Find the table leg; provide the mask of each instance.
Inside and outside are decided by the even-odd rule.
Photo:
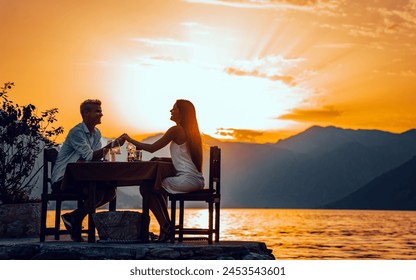
[[[112,183],[111,181],[112,186],[114,186],[116,191],[116,195],[109,203],[109,211],[116,211],[117,194],[117,182],[113,181]]]
[[[95,243],[95,224],[93,218],[93,214],[95,213],[96,197],[96,182],[94,181],[89,182],[88,197],[88,243]]]
[[[150,220],[149,211],[149,207],[148,194],[143,193],[142,196],[142,219],[142,223],[141,238],[142,242],[147,243],[149,240],[149,226]]]

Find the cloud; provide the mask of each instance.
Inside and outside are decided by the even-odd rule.
[[[284,120],[289,120],[307,122],[316,122],[327,121],[331,119],[335,118],[341,115],[343,113],[341,111],[337,110],[332,106],[325,106],[321,108],[323,109],[310,110],[298,109],[293,109],[290,113],[279,116],[277,119]]]
[[[196,34],[203,35],[208,35],[212,34],[212,28],[208,25],[200,24],[202,23],[187,21],[189,22],[182,22],[180,25],[193,31],[195,35]]]
[[[379,1],[368,1],[364,2],[335,0],[330,2],[323,2],[317,5],[311,12],[315,15],[320,17],[316,24],[320,27],[333,30],[339,30],[357,38],[365,38],[373,40],[378,39],[383,39],[387,36],[395,36],[399,35],[404,37],[413,36],[416,25],[416,7],[415,0],[403,0],[389,1],[385,0]]]
[[[371,3],[367,4],[367,7],[358,14],[353,13],[358,10],[354,3],[343,8],[347,14],[347,16],[351,21],[347,24],[343,25],[344,29],[349,31],[350,34],[354,36],[364,37],[377,38],[387,35],[394,35],[398,34],[405,35],[409,35],[409,31],[414,31],[416,28],[416,5],[414,0],[408,2],[403,0],[400,0],[392,2],[384,1],[381,3]]]
[[[269,130],[253,130],[247,129],[225,128],[219,128],[214,134],[216,138],[220,139],[223,141],[227,141],[240,142],[264,144],[269,143],[276,143],[278,140],[285,139],[298,133],[298,130],[287,129]]]
[[[287,84],[291,85],[295,85],[294,81],[294,77],[290,76],[270,75],[268,75],[264,73],[259,72],[258,70],[246,71],[241,70],[233,68],[226,68],[226,71],[228,74],[240,76],[249,76],[263,78],[268,79],[272,81],[281,81]]]
[[[232,139],[237,140],[243,142],[255,142],[256,138],[257,138],[263,135],[263,132],[255,130],[244,129],[226,128],[218,128],[215,134],[219,136],[221,138]]]
[[[415,72],[411,70],[403,70],[405,71],[397,72],[388,72],[387,74],[390,76],[399,76],[407,78],[411,78],[416,77],[416,72]]]
[[[317,48],[332,49],[348,49],[356,46],[356,44],[348,43],[334,43],[330,44],[324,44],[316,45],[313,47]]]
[[[141,56],[132,62],[124,66],[135,66],[139,65],[144,66],[158,66],[165,65],[168,63],[187,63],[187,61],[183,59],[176,58],[171,56],[163,55],[156,55],[152,56]]]
[[[233,66],[225,68],[225,72],[231,75],[244,76],[248,76],[266,79],[273,81],[280,81],[284,83],[293,86],[297,85],[294,77],[288,73],[293,69],[297,68],[299,64],[305,60],[301,59],[287,59],[281,56],[269,56],[260,59],[236,61]]]
[[[387,29],[391,29],[393,27],[397,30],[398,26],[410,28],[416,28],[416,6],[415,1],[411,1],[406,5],[400,5],[390,9],[384,7],[382,8],[374,8],[376,11],[383,19]]]
[[[359,26],[355,24],[344,24],[342,26],[344,30],[348,30],[351,35],[357,37],[364,37],[375,38],[379,37],[379,33],[378,33],[376,28],[372,26]]]
[[[191,3],[205,4],[223,6],[239,8],[264,9],[275,9],[290,10],[288,9],[297,10],[312,10],[318,7],[332,7],[334,1],[330,0],[183,0]]]
[[[195,47],[195,43],[181,41],[169,38],[160,38],[156,39],[146,38],[134,38],[133,41],[135,41],[143,43],[147,45],[154,46],[165,46],[182,47],[186,47],[190,48]]]
[[[407,77],[416,77],[416,72],[415,72],[411,70],[406,70],[408,71],[403,71],[401,74],[402,76]]]

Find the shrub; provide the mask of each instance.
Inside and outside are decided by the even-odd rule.
[[[41,167],[33,173],[36,160],[42,152],[45,147],[49,147],[55,144],[55,140],[57,136],[63,133],[63,128],[60,126],[56,128],[51,125],[57,120],[56,118],[59,109],[54,108],[41,112],[39,117],[35,106],[31,104],[24,106],[20,106],[9,99],[8,93],[15,85],[11,82],[7,82],[0,89],[0,99],[1,103],[0,112],[0,204],[28,202],[32,200],[31,193],[36,184],[34,179],[42,167]]]

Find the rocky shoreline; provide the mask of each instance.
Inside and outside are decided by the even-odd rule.
[[[169,243],[131,243],[127,244],[113,243],[79,243],[68,241],[48,241],[41,244],[38,240],[22,239],[11,239],[7,240],[0,240],[0,259],[5,260],[103,260],[107,259],[110,260],[274,260],[275,258],[271,250],[267,248],[266,244],[262,242],[242,241],[222,241],[218,243],[210,245],[205,241],[177,243],[173,244]]]

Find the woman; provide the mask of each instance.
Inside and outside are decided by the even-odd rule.
[[[165,178],[162,183],[163,192],[151,192],[148,194],[149,200],[149,207],[155,216],[160,226],[160,231],[159,242],[165,242],[169,239],[170,227],[170,220],[167,208],[167,192],[172,193],[184,193],[202,189],[204,186],[204,178],[202,174],[202,170],[203,154],[201,137],[197,121],[195,107],[189,100],[177,100],[170,111],[172,116],[169,118],[177,124],[169,128],[161,138],[152,144],[148,144],[136,141],[126,134],[123,136],[125,140],[135,145],[137,149],[145,150],[152,153],[164,147],[170,143],[170,151],[173,164],[177,172],[176,176]],[[141,188],[141,191],[148,191],[147,188]]]

